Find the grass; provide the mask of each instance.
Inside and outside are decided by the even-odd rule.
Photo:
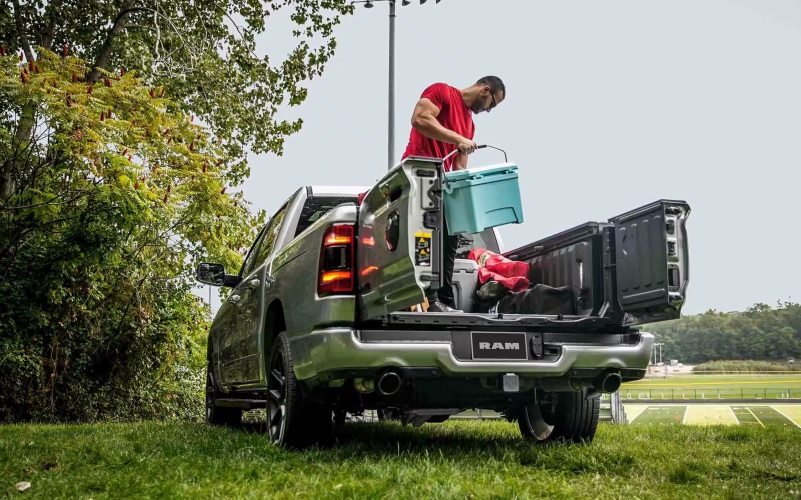
[[[641,394],[658,399],[663,397],[667,399],[696,398],[717,398],[719,393],[721,398],[785,398],[789,395],[794,398],[801,398],[801,374],[794,375],[750,374],[739,375],[725,374],[708,374],[688,375],[672,375],[666,378],[648,378],[633,382],[626,383],[621,386],[620,393],[626,398],[629,394],[636,399]]]
[[[768,374],[745,374],[741,375],[723,374],[719,375],[714,374],[691,375],[672,375],[666,378],[647,378],[632,382],[628,382],[622,387],[647,387],[660,388],[664,387],[683,388],[717,387],[726,388],[748,388],[768,386],[779,386],[794,389],[801,389],[801,374],[772,375]]]
[[[650,406],[635,418],[632,418],[631,421],[641,424],[682,424],[687,408],[686,406]]]
[[[60,498],[379,498],[681,498],[702,496],[712,498],[801,498],[801,430],[754,426],[720,426],[702,427],[667,425],[625,426],[602,424],[592,446],[534,446],[521,441],[516,425],[501,421],[458,421],[415,429],[392,423],[348,424],[338,433],[338,447],[297,452],[276,449],[260,432],[214,428],[199,424],[149,423],[52,426],[42,425],[12,425],[0,427],[0,495],[18,497],[14,484],[26,480],[33,485],[23,495],[49,499]]]
[[[651,404],[635,412],[633,407],[641,405],[627,405],[626,409],[629,423],[636,425],[659,423],[680,423],[694,425],[700,424],[705,425],[728,424],[772,426],[801,428],[801,423],[797,423],[782,411],[769,405],[709,405],[705,404],[691,405],[655,405]],[[776,405],[787,412],[788,406]],[[797,407],[790,406],[789,409],[801,409],[801,406]]]

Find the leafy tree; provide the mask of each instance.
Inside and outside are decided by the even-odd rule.
[[[236,269],[241,261],[240,250],[252,239],[265,214],[252,214],[241,194],[229,191],[249,174],[244,151],[281,153],[284,137],[299,130],[303,122],[275,119],[281,105],[297,106],[306,98],[305,82],[321,74],[336,47],[332,29],[353,9],[346,0],[212,1],[101,0],[6,0],[0,12],[0,297],[0,420],[79,420],[152,417],[194,418],[199,416],[208,309],[190,293],[192,264],[209,258]],[[265,31],[272,14],[289,10],[298,43],[282,62],[256,54],[256,37]]]
[[[300,105],[308,95],[303,83],[321,75],[336,48],[333,30],[354,7],[346,0],[290,0],[258,1],[213,0],[200,2],[192,0],[33,0],[23,3],[18,0],[4,0],[11,9],[0,9],[0,42],[9,53],[22,53],[26,61],[35,60],[35,46],[57,52],[66,48],[75,55],[90,62],[89,83],[97,83],[107,71],[117,68],[135,69],[144,83],[163,86],[169,96],[209,124],[212,134],[221,140],[220,146],[227,160],[226,178],[235,185],[249,174],[245,158],[246,151],[281,154],[285,137],[300,130],[302,120],[279,120],[274,118],[280,105]],[[272,61],[269,55],[257,55],[256,38],[267,30],[270,20],[285,9],[296,26],[292,34],[299,42],[282,61]],[[13,191],[12,165],[4,165],[2,173],[6,192]],[[19,140],[30,131],[24,119],[17,131]]]
[[[687,316],[675,321],[649,325],[648,330],[654,333],[658,341],[666,343],[663,350],[666,359],[678,359],[684,362],[705,362],[713,360],[771,360],[785,362],[788,357],[798,358],[801,354],[801,305],[791,302],[779,303],[775,309],[766,304],[756,304],[745,311],[725,313],[712,311],[697,315]]]
[[[38,62],[20,63],[15,56],[0,57],[0,101],[6,103],[0,122],[0,159],[24,165],[15,178],[15,193],[0,202],[0,291],[5,306],[0,311],[0,381],[5,389],[0,396],[0,418],[36,418],[50,413],[72,418],[95,418],[104,412],[85,403],[99,398],[76,398],[76,393],[110,393],[141,395],[134,387],[165,387],[201,366],[205,355],[203,307],[189,291],[192,262],[208,257],[235,267],[241,262],[240,246],[251,239],[262,218],[251,215],[241,193],[226,193],[224,151],[193,119],[165,96],[164,89],[143,85],[133,72],[110,74],[104,72],[96,85],[85,79],[90,69],[79,59],[41,50]],[[30,110],[35,118],[32,139],[15,148],[14,129]]]

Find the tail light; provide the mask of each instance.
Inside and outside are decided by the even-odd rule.
[[[318,295],[323,296],[333,294],[344,294],[353,293],[355,288],[354,269],[355,264],[354,260],[355,247],[354,240],[355,226],[342,224],[329,227],[324,234],[321,249],[318,285]]]

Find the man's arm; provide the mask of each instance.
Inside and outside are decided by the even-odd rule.
[[[416,105],[413,114],[411,122],[412,126],[421,134],[431,139],[457,145],[457,147],[462,153],[467,154],[471,153],[476,149],[476,144],[472,141],[442,126],[436,118],[439,114],[440,110],[432,101],[427,98],[421,98]]]
[[[467,168],[468,160],[468,156],[460,153],[459,152],[454,159],[453,165],[455,170],[462,170]]]

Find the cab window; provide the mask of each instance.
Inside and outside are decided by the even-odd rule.
[[[283,221],[287,211],[287,205],[284,205],[272,218],[265,229],[263,241],[259,249],[255,262],[257,267],[265,263],[272,253],[278,236],[282,226]]]
[[[324,197],[320,196],[307,198],[301,212],[296,231],[294,236],[297,236],[334,208],[342,204],[349,203],[356,203],[357,197]]]

